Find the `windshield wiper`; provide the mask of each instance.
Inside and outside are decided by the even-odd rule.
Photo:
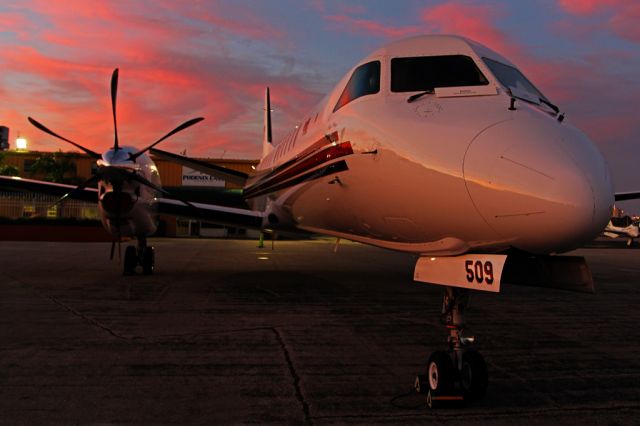
[[[429,94],[435,94],[434,89],[428,89],[424,91],[416,94],[411,95],[407,100],[408,103],[410,103],[423,96]]]
[[[560,113],[559,107],[554,104],[550,102],[545,99],[539,97],[540,102],[543,103],[551,108],[556,114],[556,115]]]

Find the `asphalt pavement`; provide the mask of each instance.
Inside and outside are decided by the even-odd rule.
[[[122,276],[119,261],[109,261],[109,243],[0,242],[0,424],[381,424],[638,424],[640,417],[640,249],[624,249],[624,242],[600,242],[573,254],[586,256],[596,282],[596,295],[528,287],[503,285],[501,294],[475,294],[467,318],[490,371],[486,398],[465,408],[427,409],[424,396],[411,392],[416,373],[424,373],[429,352],[445,348],[446,332],[439,320],[443,288],[412,281],[414,256],[346,242],[335,248],[332,240],[280,241],[259,250],[256,241],[201,239],[155,239],[157,265],[155,275]]]

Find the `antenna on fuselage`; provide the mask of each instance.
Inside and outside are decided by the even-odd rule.
[[[272,133],[271,113],[270,98],[270,91],[268,86],[265,91],[264,112],[264,124],[263,147],[263,151],[262,156],[263,158],[270,153],[273,148]]]

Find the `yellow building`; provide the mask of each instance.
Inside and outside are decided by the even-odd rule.
[[[163,186],[174,196],[192,201],[241,207],[242,201],[238,190],[241,186],[213,179],[189,179],[188,177],[199,173],[181,165],[151,156],[157,166]],[[65,201],[64,205],[52,206],[55,201],[55,197],[32,194],[6,194],[0,197],[0,217],[8,217],[12,218],[37,216],[56,217],[68,217],[86,219],[97,219],[97,204],[71,200]],[[32,168],[42,156],[55,156],[59,162],[67,162],[72,165],[64,175],[64,183],[79,184],[90,178],[97,170],[96,160],[83,153],[5,151],[3,161],[4,165],[13,166],[18,170],[20,177],[31,179],[46,179],[45,174],[41,171],[33,171]],[[214,236],[237,235],[237,230],[210,226],[191,221],[181,221],[171,217],[161,217],[162,232],[167,235],[210,235]],[[210,159],[197,158],[201,161],[249,174],[253,172],[258,160]],[[206,227],[212,230],[205,233]]]
[[[44,177],[37,173],[33,174],[30,169],[36,163],[37,159],[44,155],[53,155],[57,154],[69,159],[75,166],[75,171],[67,173],[64,177],[81,182],[90,178],[97,168],[95,159],[92,158],[85,154],[72,152],[59,152],[57,153],[32,151],[28,152],[5,151],[4,164],[16,167],[19,171],[19,176],[25,178],[40,179]],[[171,188],[182,187],[183,177],[186,171],[181,165],[164,160],[151,157],[158,167],[163,187]],[[215,165],[251,174],[258,160],[211,159],[205,158],[198,158],[198,160]],[[240,186],[229,183],[225,183],[225,189],[236,189]]]

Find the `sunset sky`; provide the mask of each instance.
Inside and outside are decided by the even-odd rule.
[[[357,61],[385,42],[412,35],[428,33],[455,33],[479,41],[510,58],[567,114],[566,118],[589,134],[609,159],[618,190],[639,189],[640,181],[633,174],[640,159],[640,4],[634,0],[445,1],[329,1],[272,0],[268,1],[83,1],[5,0],[0,7],[0,35],[2,72],[0,76],[0,123],[10,127],[12,147],[18,132],[29,140],[31,150],[73,149],[33,128],[25,119],[30,115],[62,135],[100,152],[113,144],[108,80],[114,68],[119,67],[118,119],[120,140],[126,145],[145,146],[190,117],[204,116],[206,120],[163,144],[162,148],[205,157],[257,158],[260,152],[263,89],[271,86],[276,140],[285,134]]]

